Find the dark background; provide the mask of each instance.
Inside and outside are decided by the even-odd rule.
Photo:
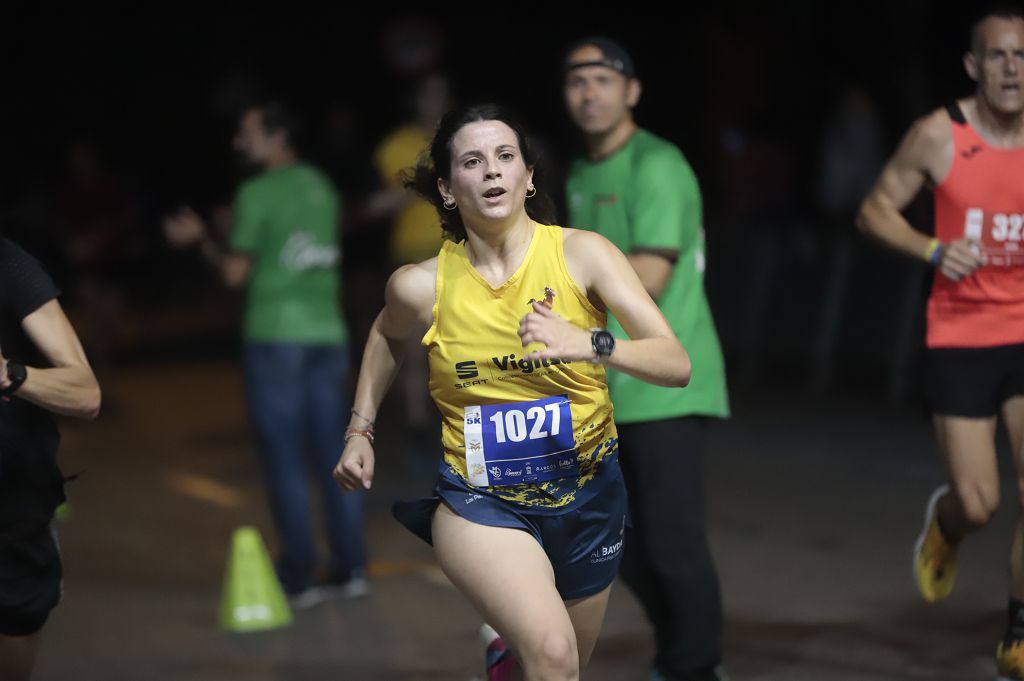
[[[707,284],[735,384],[788,381],[824,390],[864,391],[902,401],[914,398],[927,274],[920,266],[890,257],[855,234],[852,219],[856,195],[839,208],[824,208],[819,190],[825,129],[845,94],[855,88],[869,104],[880,159],[888,155],[913,119],[973,88],[960,63],[974,11],[923,2],[793,3],[734,2],[631,11],[576,7],[557,12],[532,6],[472,11],[386,12],[365,8],[276,8],[219,15],[161,10],[113,12],[15,8],[4,32],[5,111],[0,136],[0,222],[4,231],[42,258],[65,289],[68,308],[91,296],[86,274],[108,294],[103,338],[85,340],[108,360],[232,348],[238,333],[232,315],[188,315],[198,300],[235,306],[195,255],[173,253],[163,245],[159,219],[183,203],[205,213],[228,204],[242,173],[229,145],[241,106],[263,96],[286,100],[305,120],[304,153],[333,176],[345,199],[346,302],[357,346],[378,302],[387,268],[383,230],[358,218],[358,206],[376,186],[369,155],[382,136],[406,117],[405,97],[416,73],[431,66],[450,74],[458,102],[494,100],[516,109],[545,150],[546,189],[561,204],[562,169],[579,142],[561,106],[559,59],[569,41],[594,32],[610,35],[631,48],[645,91],[635,114],[641,125],[679,144],[697,171],[704,192],[709,264]],[[400,69],[387,46],[433,40],[439,57],[415,59],[415,68]],[[75,256],[75,231],[102,231],[104,244],[92,259]],[[928,229],[928,197],[908,213],[921,228]],[[89,183],[74,172],[76,163],[92,168]],[[164,316],[174,323],[130,322]],[[397,26],[405,26],[404,38],[389,38]]]
[[[732,417],[708,430],[707,485],[710,535],[724,596],[726,667],[732,679],[859,681],[866,678],[950,680],[991,678],[1006,611],[1005,558],[1017,487],[1008,456],[1003,458],[1003,511],[962,552],[956,593],[939,607],[920,602],[910,579],[910,557],[924,502],[943,477],[919,385],[929,267],[887,253],[856,233],[853,213],[881,165],[914,119],[974,89],[960,64],[974,10],[965,2],[940,11],[937,1],[665,4],[659,13],[637,5],[519,3],[472,8],[438,5],[417,15],[357,5],[238,7],[233,14],[164,5],[124,11],[8,6],[0,23],[0,230],[40,257],[65,292],[62,299],[103,386],[103,414],[93,422],[63,421],[61,465],[74,481],[60,527],[67,592],[43,633],[37,679],[335,679],[384,680],[466,679],[481,673],[482,651],[474,643],[480,617],[447,586],[425,545],[391,519],[391,501],[425,495],[431,482],[414,465],[406,407],[396,386],[377,416],[379,465],[367,506],[372,596],[297,612],[293,627],[258,635],[219,632],[216,606],[230,583],[231,532],[243,524],[259,528],[273,554],[276,537],[247,423],[239,358],[242,294],[226,290],[195,252],[175,252],[164,244],[160,219],[182,204],[192,205],[223,232],[233,192],[245,175],[230,147],[241,106],[263,96],[288,100],[305,119],[304,153],[332,176],[344,198],[344,302],[357,352],[380,305],[388,264],[386,226],[363,219],[360,207],[379,184],[370,162],[373,146],[407,116],[405,104],[415,73],[432,66],[451,75],[459,101],[496,100],[517,109],[546,151],[547,178],[538,185],[560,201],[563,168],[579,142],[562,105],[560,55],[567,42],[591,33],[609,34],[631,48],[645,89],[636,116],[641,125],[679,145],[696,170],[705,198],[708,292],[727,359]],[[596,681],[645,679],[653,648],[649,627],[626,588],[616,588],[588,677]],[[432,42],[443,47],[435,64],[420,50],[411,68],[400,69],[389,46]],[[930,202],[926,193],[906,212],[917,227],[929,230]]]

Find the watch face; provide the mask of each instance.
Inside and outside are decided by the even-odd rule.
[[[606,356],[611,354],[615,344],[615,340],[611,333],[607,331],[597,331],[594,336],[594,343],[596,352],[600,355]]]
[[[1,391],[4,396],[8,396],[18,389],[25,380],[27,376],[27,371],[24,365],[14,361],[8,360],[6,363],[6,372],[9,385]]]

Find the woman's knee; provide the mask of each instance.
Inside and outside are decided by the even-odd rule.
[[[572,634],[559,630],[549,630],[541,632],[526,644],[526,650],[521,650],[521,659],[529,678],[548,679],[561,681],[578,679],[579,671],[579,663],[575,640]]]

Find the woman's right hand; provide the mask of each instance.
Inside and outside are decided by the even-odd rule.
[[[342,455],[333,473],[336,482],[346,491],[352,491],[362,489],[370,489],[373,481],[375,457],[372,445],[366,437],[359,435],[353,435],[347,442]]]

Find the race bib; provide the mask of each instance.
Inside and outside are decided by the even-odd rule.
[[[469,482],[475,486],[499,486],[526,483],[535,483],[578,474],[570,405],[567,397],[563,395],[525,402],[466,407],[464,431]]]
[[[965,236],[981,242],[988,265],[1005,267],[1014,266],[1024,266],[1024,213],[1009,213],[987,212],[979,208],[968,208],[965,218]]]

